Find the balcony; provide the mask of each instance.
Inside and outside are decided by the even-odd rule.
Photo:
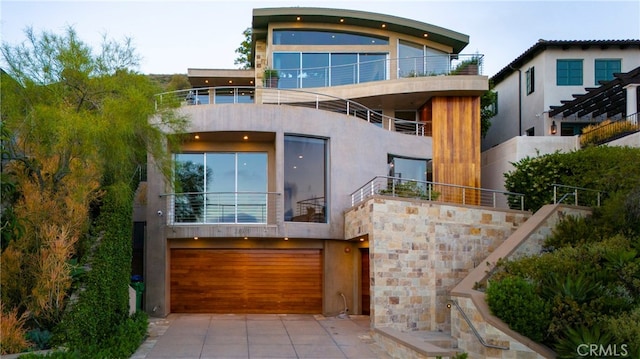
[[[282,222],[281,194],[272,192],[193,192],[189,193],[174,193],[161,195],[167,199],[167,225],[195,225],[216,224],[223,225],[227,224],[258,225],[275,225]]]
[[[366,61],[361,61],[344,65],[316,67],[278,68],[265,70],[263,78],[265,87],[269,87],[285,89],[330,87],[406,78],[455,75],[482,75],[483,55],[463,55],[443,54],[434,56],[412,57]]]
[[[524,210],[524,195],[517,193],[449,184],[400,178],[396,177],[378,176],[367,183],[351,194],[351,205],[355,206],[363,202],[369,197],[376,195],[380,195],[421,200],[436,201],[455,204],[483,206],[485,207],[520,210]],[[503,198],[506,198],[508,203],[507,207],[502,206]]]
[[[197,106],[215,104],[255,104],[282,105],[302,107],[345,114],[368,122],[381,128],[391,131],[418,136],[428,136],[430,131],[425,131],[425,123],[420,121],[413,121],[394,118],[373,110],[357,102],[325,94],[295,89],[285,89],[246,87],[209,87],[205,88],[196,88],[163,93],[156,96],[156,108],[167,105],[180,106]]]

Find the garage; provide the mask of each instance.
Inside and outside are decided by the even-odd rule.
[[[170,286],[171,312],[178,313],[304,313],[311,314],[322,313],[322,254],[321,249],[171,249]]]

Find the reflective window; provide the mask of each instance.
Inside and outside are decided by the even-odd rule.
[[[310,53],[288,52],[275,52],[273,56],[274,69],[280,74],[279,88],[297,88],[324,87],[384,80],[388,79],[387,72],[387,53]]]
[[[386,70],[387,66],[386,60],[387,54],[377,54],[363,53],[359,55],[359,83],[369,82],[374,81],[387,80]]]
[[[425,76],[425,53],[423,45],[408,42],[400,40],[398,49],[399,51],[399,77],[410,77]]]
[[[331,86],[353,84],[357,83],[357,54],[353,53],[335,53],[331,55]]]
[[[388,38],[386,37],[344,32],[323,31],[315,30],[291,29],[273,30],[273,44],[276,45],[388,45]]]
[[[325,87],[329,86],[329,53],[302,53],[302,67],[301,88],[320,87]]]
[[[450,59],[449,55],[445,52],[430,48],[426,46],[426,62],[425,73],[430,76],[444,74],[449,73],[450,67]]]
[[[420,159],[410,158],[393,155],[388,155],[389,171],[389,176],[392,177],[409,180],[426,181],[432,181],[432,173],[429,159]]]
[[[284,149],[284,177],[285,181],[284,188],[284,215],[285,221],[327,223],[326,193],[327,141],[323,139],[297,136],[285,136]]]
[[[267,223],[267,153],[200,153],[198,154],[175,154],[175,178],[174,219],[176,223]]]

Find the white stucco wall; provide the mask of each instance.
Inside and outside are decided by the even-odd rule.
[[[553,136],[518,136],[488,150],[482,152],[481,157],[482,166],[481,173],[483,188],[505,191],[504,182],[504,173],[511,171],[514,167],[511,163],[516,162],[528,156],[532,157],[557,152],[555,151],[566,152],[573,151],[579,149],[578,136],[567,137]],[[506,205],[506,198],[499,198],[502,202],[497,205]]]

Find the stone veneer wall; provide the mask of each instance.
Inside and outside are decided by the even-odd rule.
[[[486,259],[487,265],[483,270],[475,270],[457,286],[451,291],[451,299],[457,302],[481,337],[488,344],[510,348],[506,350],[489,348],[482,345],[456,307],[451,308],[451,336],[457,340],[459,349],[468,353],[470,359],[490,358],[503,359],[521,358],[525,359],[542,358],[555,358],[555,353],[545,346],[540,345],[512,330],[498,318],[492,315],[485,300],[485,293],[473,289],[474,283],[484,283],[488,275],[493,269],[500,258],[513,259],[540,253],[545,239],[560,220],[567,215],[576,216],[585,216],[591,213],[589,209],[578,207],[570,207],[558,205],[548,205],[539,210],[533,217],[506,241],[504,245]]]
[[[368,234],[371,260],[371,321],[373,327],[391,327],[400,331],[437,330],[449,331],[450,323],[450,310],[447,306],[450,290],[475,267],[483,264],[484,259],[523,223],[531,214],[527,212],[448,204],[444,203],[375,196],[345,213],[345,238],[354,238]]]

